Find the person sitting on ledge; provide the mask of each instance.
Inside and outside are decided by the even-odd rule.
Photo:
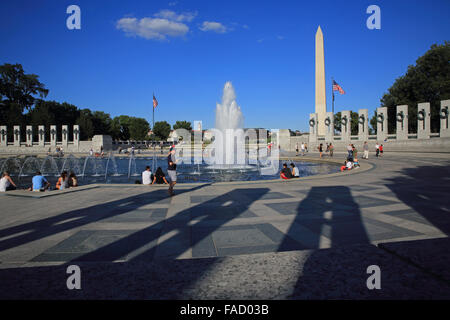
[[[299,178],[299,171],[298,167],[296,167],[294,163],[291,163],[290,166],[291,166],[292,174],[293,178]]]
[[[142,172],[142,184],[146,185],[150,185],[152,181],[152,173],[150,169],[150,166],[146,166],[146,170]]]
[[[2,177],[0,180],[0,192],[4,192],[8,191],[15,190],[17,187],[11,178],[8,171],[4,171]]]
[[[351,170],[353,166],[353,165],[352,161],[348,160],[345,160],[344,163],[343,167],[342,165],[340,169],[342,171],[347,170]]]
[[[153,180],[152,185],[156,183],[157,184],[161,184],[166,183],[164,184],[169,184],[166,179],[164,174],[161,168],[162,167],[158,167],[155,173]]]
[[[353,168],[359,168],[360,166],[357,158],[354,158],[353,164]]]
[[[78,181],[76,176],[74,172],[72,170],[69,175],[69,179],[68,184],[69,182],[69,187],[77,187],[78,185]]]
[[[58,179],[56,183],[56,189],[58,190],[62,190],[68,188],[69,184],[68,181],[67,172],[65,171],[63,171]]]
[[[291,171],[287,168],[287,164],[285,162],[283,165],[283,168],[280,173],[280,178],[285,179],[291,179],[293,177]]]
[[[38,192],[40,191],[44,191],[50,187],[50,183],[47,181],[45,177],[43,177],[40,171],[37,171],[35,176],[32,179],[32,187],[31,187],[27,190],[32,191]]]

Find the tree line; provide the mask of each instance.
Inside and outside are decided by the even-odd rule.
[[[39,80],[38,75],[25,73],[21,64],[6,64],[0,65],[0,124],[8,126],[8,140],[13,140],[13,126],[17,125],[21,126],[21,131],[25,132],[26,125],[33,125],[33,139],[37,140],[39,124],[45,126],[47,141],[49,137],[50,125],[56,125],[58,129],[57,139],[61,141],[61,125],[69,125],[69,140],[73,140],[73,125],[80,125],[80,140],[89,140],[95,135],[109,135],[116,140],[147,140],[153,138],[164,141],[170,135],[171,125],[165,121],[156,122],[153,130],[154,136],[149,135],[150,126],[146,119],[124,115],[117,116],[113,118],[109,114],[102,111],[93,111],[87,108],[82,109],[67,102],[48,101],[43,99],[48,95],[49,91]],[[173,129],[184,128],[188,130],[192,130],[190,122],[184,121],[177,121]],[[22,140],[26,139],[23,133]]]

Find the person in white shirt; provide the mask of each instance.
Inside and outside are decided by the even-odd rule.
[[[347,170],[351,170],[353,166],[353,163],[351,161],[347,161],[346,168],[347,166]]]
[[[295,178],[299,178],[299,171],[298,167],[296,167],[294,163],[291,163],[290,166],[291,166],[292,176]]]
[[[5,192],[10,190],[14,190],[16,189],[16,185],[15,184],[11,178],[9,174],[9,172],[5,171],[3,174],[2,178],[0,180],[0,192]]]
[[[305,144],[302,142],[301,146],[302,156],[306,155],[305,154]]]
[[[380,156],[379,155],[379,152],[380,150],[379,149],[380,147],[377,141],[376,143],[376,147],[375,145],[376,151],[376,157]]]
[[[146,170],[142,172],[142,184],[146,185],[150,185],[152,181],[151,180],[151,176],[152,174],[149,166],[146,166]]]

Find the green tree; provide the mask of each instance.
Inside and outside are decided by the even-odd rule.
[[[130,123],[131,121],[129,116],[122,115],[120,116],[114,117],[113,121],[112,122],[112,135],[113,139],[118,140],[129,140],[130,138],[130,129],[129,131]]]
[[[388,107],[388,133],[394,133],[396,129],[396,105],[408,105],[408,123],[410,132],[417,132],[417,104],[423,102],[430,102],[431,114],[431,131],[436,133],[439,129],[439,117],[440,101],[450,99],[450,42],[446,41],[441,45],[433,44],[430,49],[422,56],[417,59],[415,66],[410,65],[407,70],[406,74],[396,79],[393,85],[388,89],[388,93],[384,94],[381,100],[381,107]]]
[[[80,140],[87,140],[93,137],[94,131],[93,123],[92,118],[92,114],[90,110],[88,109],[82,109],[78,118],[75,123],[80,126]]]
[[[129,129],[130,135],[130,139],[135,140],[144,140],[148,138],[148,134],[150,127],[148,121],[143,118],[131,117],[130,120]]]
[[[36,95],[42,98],[47,97],[48,91],[42,83],[38,80],[38,76],[34,74],[25,74],[22,65],[18,64],[9,64],[7,63],[0,66],[0,94],[3,105],[10,105],[16,107],[22,113],[25,109],[29,110],[34,104],[37,98],[35,98]]]
[[[92,112],[93,134],[96,135],[111,135],[112,137],[112,120],[110,116],[110,114],[100,111],[96,111]]]
[[[176,122],[173,126],[173,128],[174,130],[182,128],[187,130],[190,131],[192,130],[192,127],[191,122],[185,121],[176,121]]]
[[[160,122],[156,122],[153,129],[153,132],[158,139],[162,140],[166,140],[170,134],[171,128],[170,124],[165,121],[158,121]]]

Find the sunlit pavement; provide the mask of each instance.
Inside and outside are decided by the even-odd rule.
[[[176,195],[170,199],[165,188],[128,185],[124,186],[103,186],[47,197],[37,198],[0,195],[0,298],[66,299],[95,298],[118,299],[428,299],[450,299],[450,242],[448,238],[450,231],[450,162],[448,154],[386,154],[381,158],[369,157],[370,168],[349,174],[294,181],[175,186]],[[68,264],[81,267],[81,290],[69,290],[66,285]],[[378,265],[381,273],[381,289],[369,290],[366,284],[368,278],[367,267]],[[335,154],[335,158],[344,160],[344,154]]]

